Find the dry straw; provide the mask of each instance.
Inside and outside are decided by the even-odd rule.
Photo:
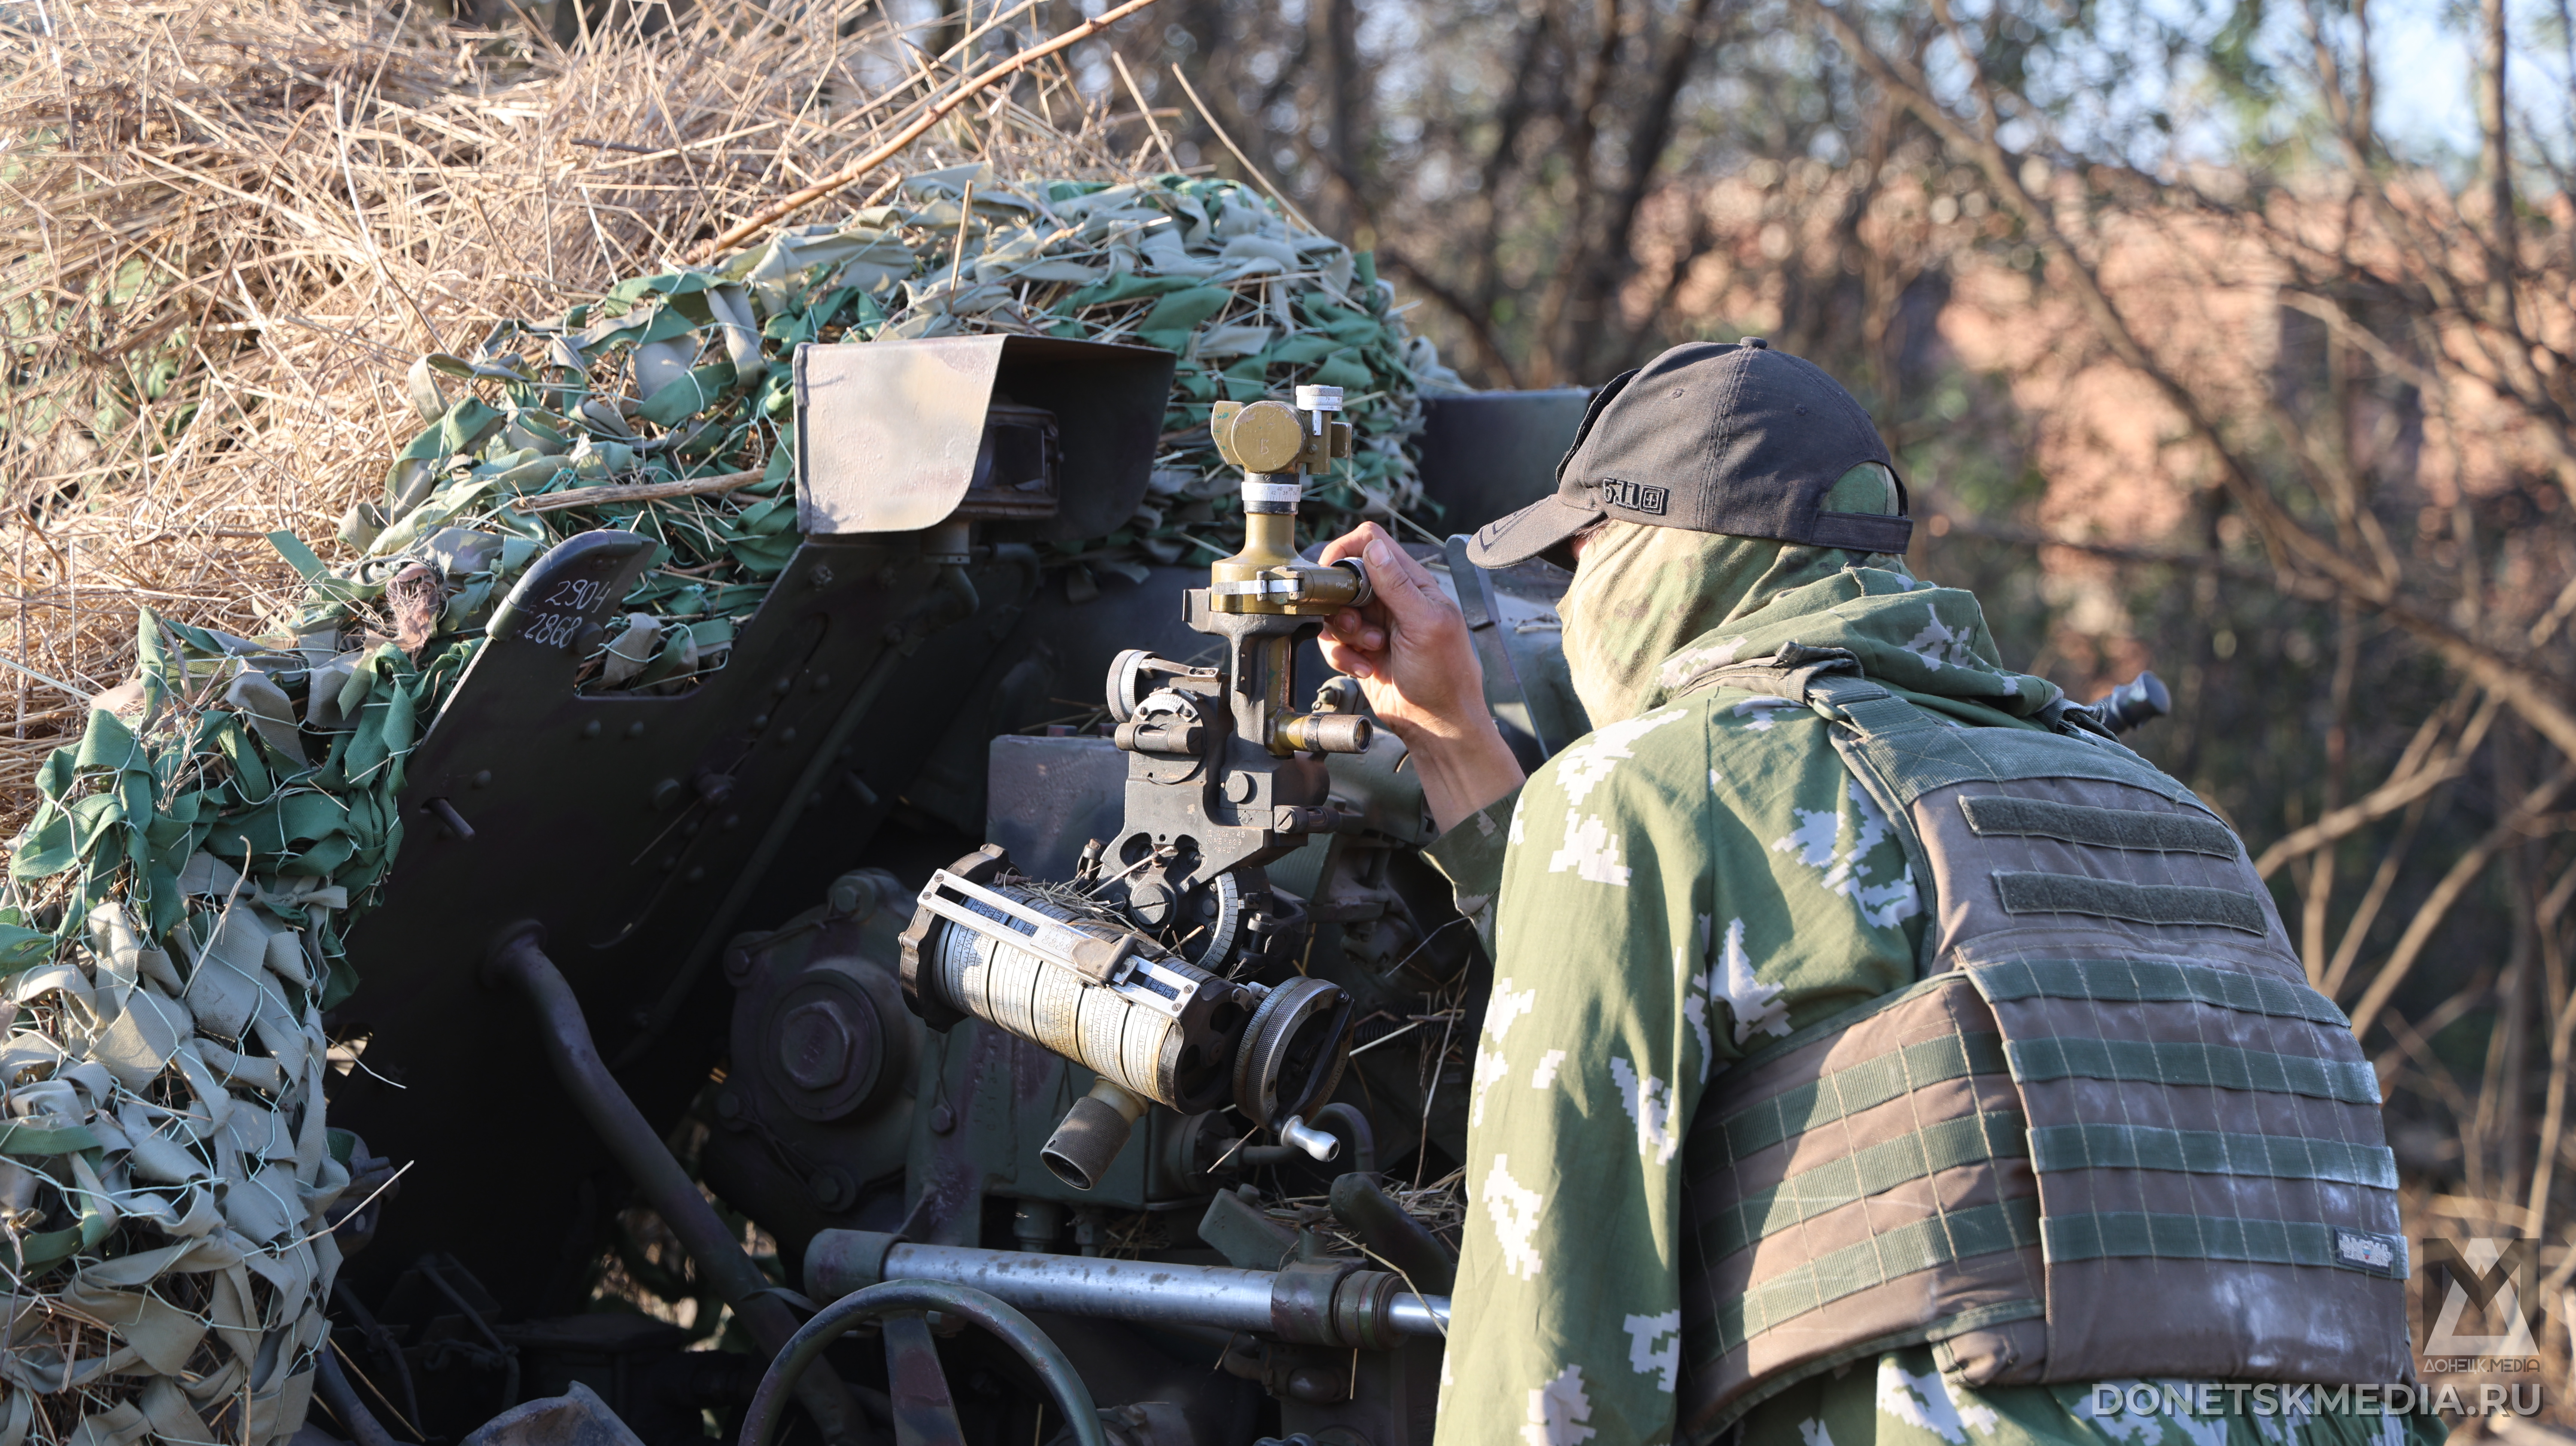
[[[50,8],[51,36],[20,6],[0,34],[1,335],[10,368],[0,389],[0,563],[14,579],[0,641],[0,835],[16,832],[44,754],[80,735],[89,699],[132,674],[137,603],[180,621],[251,634],[291,609],[300,581],[264,538],[282,528],[324,547],[351,503],[377,495],[387,457],[419,428],[404,378],[418,355],[465,348],[506,319],[551,316],[630,277],[662,269],[703,238],[873,151],[956,81],[956,68],[921,58],[866,3],[795,11],[701,4],[674,26],[665,11],[605,7],[621,19],[570,45],[463,31],[410,8],[104,2]],[[1154,139],[1133,108],[1083,94],[1061,53],[957,108],[890,165],[887,176],[982,159],[1005,175],[1128,179]],[[971,39],[985,54],[1042,40],[1024,15]]]

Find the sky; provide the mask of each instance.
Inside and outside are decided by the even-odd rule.
[[[2444,13],[2455,9],[2443,0],[2396,0],[2375,8],[2374,37],[2381,97],[2379,107],[2382,132],[2401,143],[2472,153],[2477,147],[2477,123],[2469,85],[2473,38],[2470,27]],[[2404,64],[2389,64],[2390,57],[2407,57]],[[2508,88],[2517,76],[2508,64]]]
[[[2381,131],[2399,146],[2473,156],[2478,146],[2478,126],[2469,77],[2475,49],[2474,8],[2454,0],[2380,0],[2372,6]],[[2517,42],[2507,70],[2508,100],[2517,112],[2529,112],[2558,141],[2563,162],[2568,132],[2569,98],[2567,76],[2557,36],[2557,0],[2508,0],[2509,27]]]

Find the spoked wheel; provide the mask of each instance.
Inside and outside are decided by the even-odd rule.
[[[1066,1417],[1080,1446],[1110,1446],[1086,1386],[1058,1346],[1019,1310],[984,1292],[963,1285],[898,1279],[862,1289],[825,1307],[794,1334],[764,1375],[745,1418],[740,1439],[742,1446],[772,1446],[780,1412],[797,1379],[834,1340],[869,1321],[882,1320],[897,1446],[965,1446],[962,1430],[923,1312],[933,1310],[962,1317],[1003,1340],[1038,1374],[1056,1408]]]

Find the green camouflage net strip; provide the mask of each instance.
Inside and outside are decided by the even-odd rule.
[[[44,802],[14,847],[0,920],[0,981],[14,1009],[0,1059],[0,1267],[10,1278],[7,1347],[0,1351],[0,1446],[33,1440],[116,1446],[144,1439],[267,1446],[300,1429],[328,1328],[324,1308],[340,1257],[330,1226],[349,1186],[355,1140],[326,1128],[322,1084],[331,1059],[321,1013],[354,983],[339,947],[340,926],[377,883],[399,837],[391,815],[421,702],[454,667],[443,655],[426,675],[398,653],[340,683],[329,730],[306,734],[292,713],[317,695],[308,660],[205,630],[171,626],[147,611],[140,618],[141,677],[93,715],[80,745],[52,754],[39,779]]]
[[[353,510],[342,535],[362,556],[334,570],[289,535],[277,542],[308,584],[288,637],[260,642],[140,615],[138,681],[101,700],[80,743],[50,756],[0,895],[0,980],[16,1009],[0,1058],[0,1258],[11,1279],[6,1349],[0,1349],[0,1446],[36,1441],[122,1446],[144,1440],[272,1446],[302,1425],[338,1254],[328,1223],[375,1183],[349,1180],[356,1142],[324,1125],[325,1010],[356,985],[341,941],[400,848],[403,761],[472,658],[491,610],[548,546],[598,526],[632,529],[661,543],[585,686],[677,691],[717,666],[796,548],[787,354],[795,345],[1007,331],[1161,346],[1182,358],[1147,503],[1110,536],[1058,547],[1050,560],[1077,601],[1108,571],[1141,580],[1144,565],[1238,548],[1242,517],[1206,432],[1210,402],[1271,396],[1300,381],[1341,386],[1360,443],[1348,470],[1316,488],[1308,516],[1326,530],[1425,511],[1407,441],[1419,427],[1419,390],[1456,385],[1424,340],[1407,335],[1366,255],[1290,226],[1255,192],[1215,180],[998,184],[980,165],[911,177],[896,203],[788,234],[715,265],[633,279],[549,324],[504,324],[471,357],[429,356],[411,371],[410,394],[430,425],[394,458],[384,502]],[[759,479],[719,494],[542,509],[529,500],[598,484],[675,481],[748,472]]]
[[[411,369],[410,396],[430,424],[394,458],[383,501],[352,509],[341,535],[366,556],[334,577],[315,576],[297,632],[309,636],[363,622],[394,632],[383,591],[411,563],[430,563],[446,587],[437,632],[472,637],[525,565],[555,541],[593,527],[631,528],[662,544],[627,603],[631,625],[600,654],[594,686],[671,691],[715,666],[795,549],[790,354],[798,344],[1010,332],[1159,346],[1181,358],[1147,500],[1121,529],[1052,550],[1070,599],[1088,597],[1101,570],[1141,580],[1144,564],[1223,556],[1241,545],[1241,507],[1207,432],[1211,403],[1278,395],[1299,382],[1342,386],[1358,443],[1347,469],[1314,487],[1306,515],[1322,537],[1367,518],[1428,520],[1409,441],[1420,431],[1420,391],[1457,387],[1426,339],[1409,335],[1368,255],[1288,224],[1271,201],[1235,183],[1167,177],[1118,185],[1064,181],[1002,185],[979,163],[907,179],[900,201],[790,233],[712,265],[631,279],[551,323],[505,322],[471,356],[429,355]],[[581,488],[746,474],[760,480],[718,495],[544,509],[527,504]]]

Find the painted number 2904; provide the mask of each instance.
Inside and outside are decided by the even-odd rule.
[[[609,584],[606,580],[582,579],[561,580],[538,605],[547,608],[566,608],[578,613],[585,613],[608,594]]]

